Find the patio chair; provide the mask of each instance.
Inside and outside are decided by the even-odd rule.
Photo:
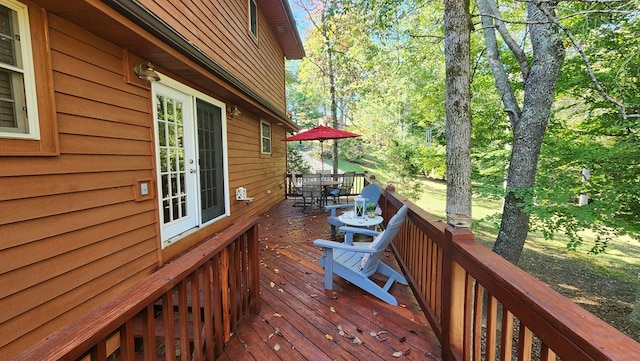
[[[340,196],[347,196],[347,204],[348,202],[348,198],[351,193],[353,187],[355,176],[355,171],[345,172],[343,175],[342,182],[340,186],[330,191],[328,195],[333,197],[334,204],[340,204]]]
[[[407,285],[407,280],[403,275],[381,261],[381,257],[387,247],[394,238],[405,220],[408,210],[407,206],[403,205],[389,221],[386,228],[383,232],[378,232],[364,228],[341,226],[341,231],[345,232],[346,236],[352,238],[355,233],[375,237],[372,242],[357,242],[350,244],[321,239],[314,240],[313,244],[323,248],[323,254],[318,262],[324,267],[324,281],[325,289],[332,290],[333,274],[339,276],[391,305],[398,305],[397,299],[388,292],[395,281]],[[381,286],[369,278],[378,272],[388,278],[385,284]]]
[[[331,227],[331,237],[334,238],[336,237],[336,227],[341,227],[345,225],[338,219],[337,210],[340,209],[353,208],[355,204],[336,204],[329,206],[325,206],[325,211],[329,211],[331,213],[327,219],[328,222]],[[381,194],[381,191],[378,185],[374,184],[369,184],[363,188],[361,192],[360,197],[366,198],[368,203],[377,203]]]
[[[291,173],[290,195],[296,198],[301,197],[302,197],[302,176],[298,176],[294,173]],[[303,202],[297,200],[294,204],[294,206],[302,206]]]
[[[323,187],[321,181],[321,174],[303,174],[302,179],[301,193],[303,200],[303,210],[307,209],[307,205],[311,205],[311,212],[315,211],[314,210],[314,206],[321,203],[320,201],[323,196]]]

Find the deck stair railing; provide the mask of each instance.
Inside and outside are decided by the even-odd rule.
[[[257,217],[243,222],[239,222],[153,273],[112,300],[30,348],[12,360],[18,361],[89,360],[93,361],[120,360],[214,360],[230,337],[232,331],[245,313],[258,313],[260,308],[259,289],[259,270]]]
[[[544,360],[582,361],[593,360],[639,360],[640,344],[555,291],[542,282],[503,259],[486,247],[478,243],[470,229],[453,227],[427,213],[395,192],[393,187],[387,187],[380,200],[384,214],[393,214],[404,204],[409,205],[409,214],[405,223],[392,244],[394,253],[434,331],[441,342],[443,360],[467,361],[494,360]]]

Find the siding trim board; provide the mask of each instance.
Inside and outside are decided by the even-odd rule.
[[[236,89],[245,95],[250,97],[287,122],[288,126],[297,130],[299,127],[290,120],[286,114],[275,106],[230,72],[209,56],[193,45],[186,39],[167,24],[139,3],[128,0],[111,0],[107,4],[124,16],[156,37],[206,69],[230,84]]]

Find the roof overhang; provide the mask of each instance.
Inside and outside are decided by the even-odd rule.
[[[271,27],[272,31],[275,35],[284,51],[286,59],[302,59],[305,55],[304,49],[288,0],[257,0],[260,9],[267,19]]]
[[[212,89],[226,100],[242,107],[252,107],[258,116],[269,119],[288,130],[299,131],[299,126],[290,120],[287,114],[274,105],[203,52],[135,0],[71,0],[63,1],[41,0],[31,0],[52,13],[77,25],[96,35],[121,47],[132,51],[157,65],[159,70],[165,69],[176,75],[205,89]],[[281,4],[283,12],[290,11],[288,4],[283,6],[282,0],[269,0]],[[289,36],[296,37],[297,31]],[[296,56],[294,52],[289,56]]]

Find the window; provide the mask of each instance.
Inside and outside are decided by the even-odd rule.
[[[28,14],[26,6],[15,2],[5,1],[0,1],[0,136],[7,138],[40,139],[40,132],[38,124],[38,115],[31,47]]]
[[[249,29],[253,36],[257,38],[258,34],[257,15],[258,17],[257,5],[255,0],[249,0]]]
[[[15,0],[0,0],[0,156],[26,155],[31,156],[54,156],[60,154],[57,126],[57,114],[55,110],[55,100],[52,67],[50,59],[47,29],[47,13],[33,3],[27,6]]]
[[[271,154],[271,126],[268,122],[261,121],[261,134],[262,148],[261,152],[264,154]]]
[[[158,173],[158,190],[160,211],[162,243],[163,248],[179,239],[183,233],[229,215],[229,199],[228,195],[224,103],[218,101],[163,76],[161,82],[153,83]]]

